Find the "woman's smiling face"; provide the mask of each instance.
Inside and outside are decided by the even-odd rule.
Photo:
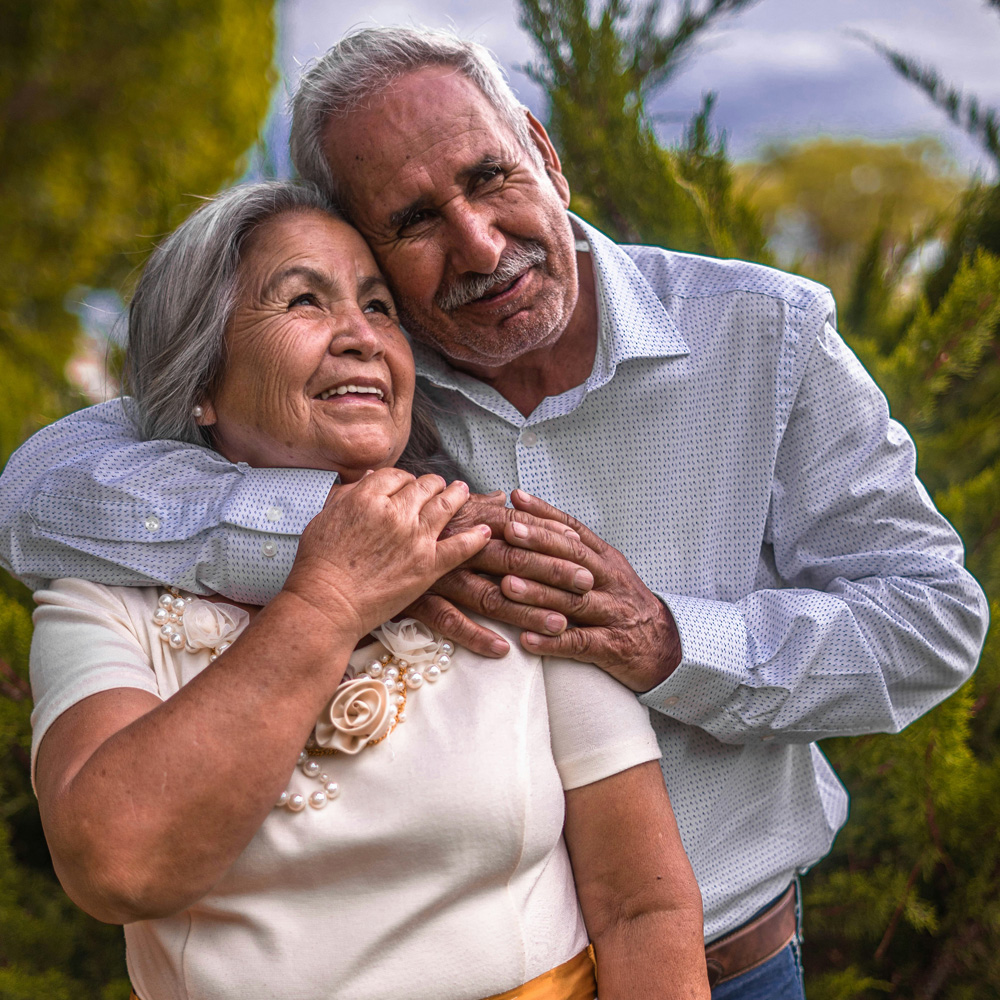
[[[353,227],[315,210],[288,212],[270,219],[248,237],[243,247],[237,305],[226,331],[226,361],[220,385],[203,404],[202,424],[210,425],[215,447],[229,459],[256,467],[302,467],[337,471],[345,483],[359,479],[366,470],[393,466],[408,441],[415,371],[410,348],[397,322],[393,300],[364,241]]]

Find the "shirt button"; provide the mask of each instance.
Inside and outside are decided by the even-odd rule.
[[[664,707],[672,707],[676,706],[679,702],[679,697],[675,696],[671,696],[663,700]]]
[[[277,543],[273,540],[267,540],[262,543],[262,552],[265,557],[272,558],[276,556],[278,548]]]
[[[161,521],[156,515],[150,514],[145,517],[143,524],[147,531],[151,532],[155,532],[159,530],[161,526]]]
[[[273,522],[280,520],[283,515],[283,512],[281,508],[276,506],[271,506],[266,510],[265,515],[268,521]]]
[[[538,437],[536,433],[530,430],[525,430],[521,436],[521,440],[524,445],[528,447],[532,447],[538,443]]]

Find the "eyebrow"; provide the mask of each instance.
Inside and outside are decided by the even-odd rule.
[[[388,220],[390,228],[399,228],[414,214],[418,211],[433,206],[433,199],[427,195],[421,195],[402,208],[391,213]],[[482,172],[484,168],[503,165],[504,158],[499,155],[490,153],[483,156],[475,163],[459,171],[455,178],[467,186],[469,181]]]
[[[359,294],[365,295],[375,290],[382,290],[391,297],[391,292],[384,278],[379,274],[373,274],[365,277],[360,280],[358,288]]]
[[[330,283],[327,277],[313,268],[305,266],[296,265],[273,274],[263,286],[261,294],[265,297],[271,294],[290,278],[299,277],[306,279],[307,283],[325,290],[330,290]]]

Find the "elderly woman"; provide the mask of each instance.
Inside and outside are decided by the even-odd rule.
[[[439,577],[487,544],[484,525],[443,538],[442,530],[467,497],[465,483],[395,469],[434,452],[434,430],[424,416],[411,432],[415,369],[388,291],[362,238],[312,188],[270,183],[234,189],[200,209],[152,255],[131,304],[127,369],[135,415],[146,435],[206,443],[234,462],[337,471],[342,481],[303,535],[292,572],[277,598],[258,610],[154,588],[130,590],[65,579],[38,593],[32,664],[35,782],[54,865],[70,897],[99,919],[124,924],[133,989],[144,1000],[249,997],[471,1000],[491,996],[579,1000],[594,997],[593,941],[601,1000],[707,997],[699,895],[676,832],[646,714],[628,691],[596,668],[531,656],[514,640],[505,661],[482,663],[411,621],[390,620]]]

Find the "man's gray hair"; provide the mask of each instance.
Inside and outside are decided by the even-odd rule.
[[[134,398],[128,409],[143,439],[171,439],[204,445],[211,443],[193,416],[193,407],[204,401],[219,379],[225,360],[225,332],[238,299],[241,251],[249,235],[270,219],[289,212],[316,210],[340,220],[341,216],[327,195],[314,185],[285,182],[264,182],[233,187],[202,205],[155,249],[145,266],[128,310],[128,334],[123,373],[123,389]]]
[[[497,60],[485,47],[442,30],[395,26],[366,28],[350,33],[306,69],[291,100],[292,120],[290,144],[292,160],[300,176],[329,192],[346,212],[345,192],[340,189],[323,152],[323,137],[328,118],[343,118],[403,75],[431,66],[451,67],[468,77],[479,89],[534,162],[541,164],[541,156],[532,140],[523,105],[516,99]],[[394,142],[393,136],[386,136],[386,143]]]
[[[205,203],[155,249],[143,271],[128,310],[128,336],[123,369],[123,390],[133,397],[125,403],[142,439],[170,439],[213,447],[211,433],[196,422],[192,409],[210,397],[222,378],[226,361],[225,333],[240,294],[242,252],[249,236],[262,225],[283,214],[313,210],[343,220],[329,196],[315,185],[276,181],[235,186]],[[414,397],[410,440],[397,465],[416,474],[431,471],[456,479],[457,471],[443,452],[429,399],[418,389]]]

